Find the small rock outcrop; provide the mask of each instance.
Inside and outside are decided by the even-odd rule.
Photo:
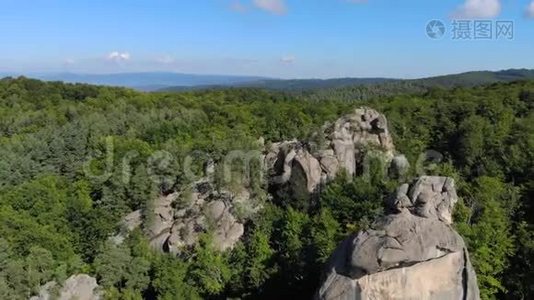
[[[154,201],[152,210],[148,211],[147,232],[152,247],[167,252],[178,254],[185,248],[193,247],[197,242],[201,233],[212,232],[213,240],[213,246],[220,251],[231,249],[244,233],[244,225],[236,216],[236,206],[245,202],[252,202],[250,193],[246,188],[236,194],[225,190],[219,192],[207,178],[195,182],[189,189],[159,197]]]
[[[88,275],[82,274],[78,274],[70,277],[63,283],[61,287],[57,287],[57,283],[52,281],[45,284],[41,288],[38,296],[31,297],[30,300],[50,300],[54,299],[63,300],[98,300],[102,299],[96,279]],[[56,292],[52,291],[57,288],[59,288]]]
[[[400,155],[396,155],[392,160],[389,169],[389,174],[396,178],[401,178],[406,175],[407,171],[409,170],[410,166],[409,162],[405,155],[401,154]]]
[[[376,221],[372,229],[361,232],[347,239],[339,246],[330,259],[326,274],[321,286],[316,295],[316,299],[463,299],[472,300],[479,299],[479,292],[475,273],[471,265],[463,239],[451,228],[453,207],[458,200],[454,183],[451,178],[424,176],[411,185],[406,184],[399,187],[396,193],[387,201],[389,215]]]
[[[121,223],[119,232],[113,236],[108,239],[116,245],[121,244],[131,231],[141,226],[143,221],[142,212],[141,210],[136,210],[127,215],[123,218]]]

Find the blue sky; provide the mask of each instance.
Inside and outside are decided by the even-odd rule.
[[[206,74],[256,75],[287,78],[370,77],[374,76],[410,78],[475,70],[493,70],[511,68],[534,68],[534,0],[526,0],[266,0],[95,0],[91,1],[59,0],[0,0],[0,72],[61,72],[106,73],[148,71],[167,71]],[[453,40],[451,31],[454,18],[467,19],[514,20],[514,40]],[[426,24],[433,19],[444,20],[447,31],[442,39],[431,40],[425,33]]]

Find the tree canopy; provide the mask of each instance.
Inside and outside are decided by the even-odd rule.
[[[385,90],[378,94],[355,88],[330,93],[326,90],[300,96],[257,89],[230,89],[183,92],[143,93],[127,89],[40,81],[24,78],[0,79],[0,299],[26,299],[37,292],[39,286],[51,280],[60,281],[75,273],[86,272],[96,277],[110,299],[189,299],[214,298],[274,299],[311,297],[318,285],[323,265],[340,241],[349,234],[368,227],[375,218],[383,214],[382,201],[399,183],[382,175],[377,167],[369,178],[340,176],[324,188],[312,206],[288,198],[269,201],[247,227],[244,237],[233,250],[221,253],[213,249],[209,235],[204,236],[195,248],[177,257],[152,251],[141,231],[133,232],[121,246],[114,245],[108,240],[119,228],[119,221],[129,212],[147,207],[155,196],[167,193],[191,180],[183,172],[184,157],[196,151],[206,154],[215,161],[235,149],[257,149],[257,140],[262,136],[267,142],[309,138],[314,130],[359,106],[373,107],[387,116],[396,147],[415,166],[422,153],[431,149],[442,154],[442,160],[427,172],[455,177],[461,199],[455,214],[455,225],[466,241],[478,276],[483,298],[528,299],[534,297],[534,244],[534,81],[492,84],[478,87]],[[146,162],[153,154],[170,155],[173,159],[164,164],[160,161]],[[127,164],[131,172],[123,175],[123,164]],[[418,176],[414,168],[409,175]]]

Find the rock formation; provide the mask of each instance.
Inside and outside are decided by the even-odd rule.
[[[90,276],[83,274],[78,274],[70,277],[65,281],[61,287],[57,287],[57,283],[52,281],[45,284],[41,288],[38,296],[31,297],[30,300],[50,300],[54,299],[61,300],[97,300],[102,299],[96,279]]]
[[[244,226],[233,216],[233,204],[236,197],[228,191],[218,192],[213,188],[209,182],[203,182],[196,185],[196,187],[190,195],[185,196],[190,198],[185,200],[186,204],[175,212],[174,221],[169,234],[166,247],[170,253],[179,253],[183,247],[191,247],[195,245],[198,240],[200,233],[207,232],[211,232],[213,236],[213,244],[217,249],[222,251],[233,248],[234,245],[244,233]]]
[[[339,246],[330,259],[326,274],[321,286],[317,293],[317,299],[480,299],[476,278],[463,239],[451,228],[453,208],[458,199],[453,179],[444,177],[424,177],[420,178],[411,185],[405,184],[399,187],[396,193],[387,201],[389,215],[376,221],[372,229],[361,232],[347,239]]]
[[[452,211],[458,199],[453,179],[444,177],[422,177],[411,184],[402,184],[394,195],[386,200],[388,214],[374,223],[371,229],[359,233],[345,240],[332,255],[322,284],[316,295],[316,299],[460,299],[469,300],[480,299],[476,278],[463,240],[452,228]],[[312,141],[291,140],[265,145],[262,138],[257,142],[265,147],[263,156],[264,170],[268,175],[268,185],[271,192],[287,189],[301,195],[314,196],[323,184],[335,178],[342,169],[350,175],[357,175],[364,171],[371,152],[383,160],[389,174],[401,179],[410,167],[405,155],[396,155],[386,118],[374,110],[367,108],[358,108],[352,113],[324,126],[322,130],[314,135]],[[216,189],[212,177],[215,166],[209,163],[206,177],[179,191],[156,198],[151,207],[142,214],[138,211],[126,216],[122,225],[128,232],[142,224],[152,246],[163,251],[178,254],[185,248],[192,248],[198,241],[200,234],[208,232],[212,234],[214,247],[222,251],[231,249],[244,233],[246,220],[261,208],[261,204],[254,203],[257,196],[244,187],[238,192]],[[124,237],[119,235],[115,240],[121,242]]]
[[[234,215],[235,206],[245,201],[250,201],[251,196],[248,190],[244,189],[236,194],[226,191],[216,191],[211,182],[205,178],[192,184],[191,189],[187,189],[167,195],[162,195],[153,200],[151,209],[145,212],[144,227],[152,247],[167,252],[178,254],[185,248],[192,247],[196,244],[201,233],[209,232],[213,233],[213,244],[215,248],[222,251],[233,248],[235,244],[244,233],[244,226]],[[123,228],[128,232],[143,224],[143,218],[140,211],[134,211],[123,219]],[[111,239],[116,243],[121,243],[124,237],[121,233]]]
[[[366,107],[357,109],[352,113],[339,119],[333,124],[324,126],[323,130],[315,134],[314,138],[316,142],[287,141],[273,144],[268,148],[265,161],[269,172],[271,185],[279,186],[290,183],[292,176],[296,173],[304,174],[305,187],[308,193],[312,193],[322,184],[335,178],[339,171],[343,169],[350,175],[355,175],[359,169],[363,168],[366,153],[371,149],[376,149],[388,163],[392,163],[397,172],[402,172],[409,167],[405,156],[395,157],[395,149],[387,125],[387,120],[385,116],[372,109]]]
[[[369,108],[359,108],[352,113],[341,118],[334,123],[325,125],[321,131],[315,134],[314,139],[322,142],[306,142],[294,140],[275,143],[265,146],[262,138],[257,143],[265,148],[263,160],[263,166],[268,176],[269,185],[275,190],[289,189],[294,194],[310,196],[316,193],[319,186],[334,178],[343,169],[353,176],[363,166],[365,153],[370,149],[376,149],[398,174],[410,166],[404,156],[394,157],[395,150],[387,126],[387,121],[384,116]],[[255,203],[255,197],[250,190],[243,188],[240,192],[218,191],[214,186],[212,178],[215,166],[211,162],[206,169],[206,177],[179,191],[166,195],[161,195],[153,201],[151,208],[144,213],[145,221],[139,212],[132,213],[123,220],[123,227],[129,231],[139,226],[142,222],[153,247],[167,252],[178,253],[184,248],[194,246],[201,233],[209,232],[213,233],[213,245],[220,250],[231,249],[244,233],[244,219],[239,220],[236,216],[238,208],[249,216],[261,208],[261,204]],[[119,244],[124,239],[124,235],[117,235],[112,239]]]

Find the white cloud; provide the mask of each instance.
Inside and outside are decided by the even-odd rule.
[[[529,18],[534,18],[534,0],[527,6],[526,12],[526,16]]]
[[[72,65],[76,63],[76,61],[74,59],[68,58],[66,60],[65,58],[64,65]]]
[[[244,13],[247,11],[247,7],[238,0],[234,1],[230,4],[230,9],[235,12]]]
[[[272,13],[281,15],[286,13],[287,11],[287,7],[285,1],[286,0],[254,0],[253,2],[255,6],[261,9]]]
[[[127,52],[123,52],[113,51],[107,55],[107,60],[115,62],[121,62],[130,60],[131,57],[129,53]]]
[[[164,64],[171,64],[176,62],[175,58],[172,56],[168,55],[164,55],[159,57],[155,60],[159,63]]]
[[[465,0],[465,3],[459,7],[455,13],[453,13],[453,18],[491,18],[495,17],[499,15],[501,11],[501,4],[500,0]]]
[[[280,57],[280,62],[284,63],[285,64],[291,64],[295,62],[296,58],[294,55],[286,55],[281,58]]]

